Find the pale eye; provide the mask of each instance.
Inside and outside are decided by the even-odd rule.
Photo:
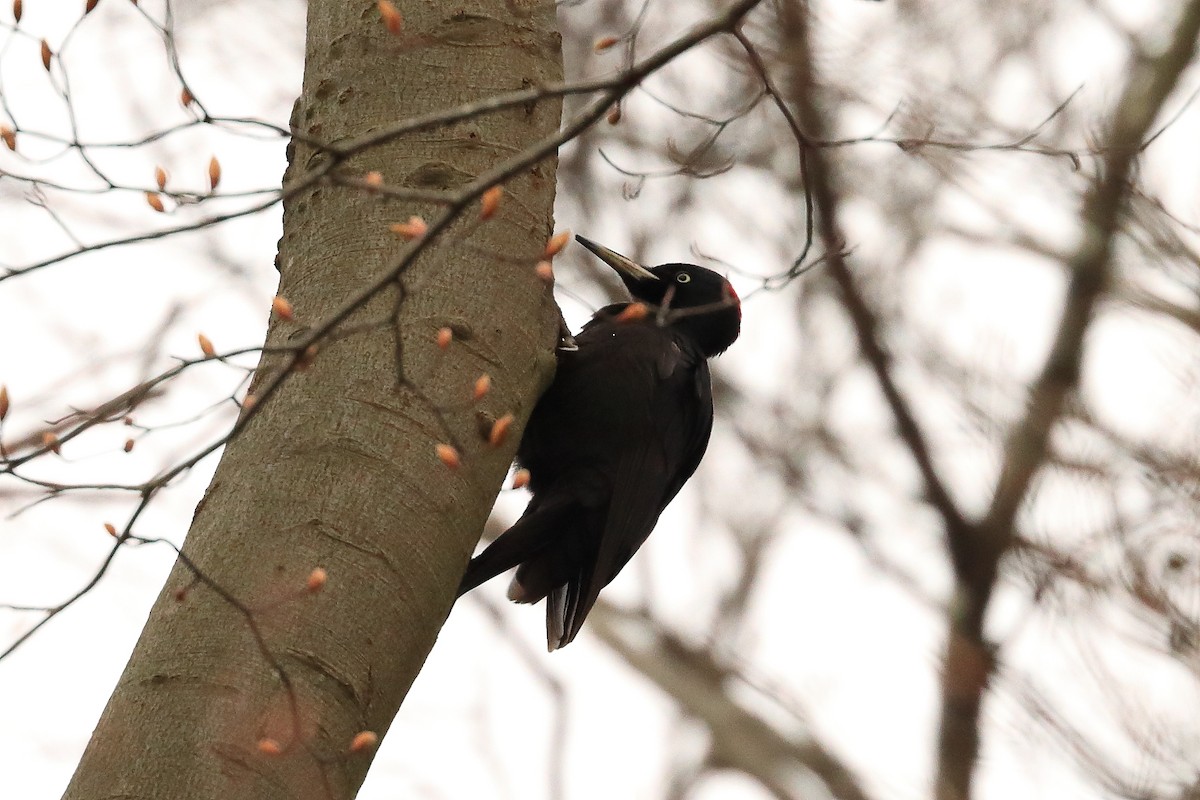
[[[676,275],[676,281],[681,284],[685,284],[691,282],[691,275],[685,272],[681,272]]]

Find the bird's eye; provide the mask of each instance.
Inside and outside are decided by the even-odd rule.
[[[676,275],[676,281],[681,284],[685,284],[691,282],[691,275],[685,272],[681,272]]]

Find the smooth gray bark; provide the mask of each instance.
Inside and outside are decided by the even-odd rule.
[[[185,553],[207,579],[202,582],[181,562],[171,574],[65,795],[69,798],[353,798],[374,752],[347,753],[356,732],[385,732],[431,647],[452,603],[456,583],[480,532],[551,360],[558,319],[548,290],[532,269],[550,231],[554,190],[553,156],[509,181],[499,215],[481,225],[473,207],[402,276],[406,294],[393,326],[399,290],[391,285],[343,323],[358,331],[322,345],[313,367],[290,376],[227,447],[186,540]],[[410,116],[561,78],[561,58],[552,10],[522,15],[519,5],[498,0],[404,3],[405,31],[393,37],[380,22],[375,0],[311,0],[303,95],[293,121],[301,132],[333,144]],[[388,223],[436,210],[325,181],[296,195],[285,206],[280,292],[295,305],[297,321],[272,323],[268,347],[299,341],[389,266],[405,245],[388,231]],[[346,174],[379,170],[388,185],[429,190],[455,189],[558,128],[559,103],[545,101],[391,141],[348,159]],[[497,417],[512,411],[519,422],[503,447],[490,448],[478,434],[477,410]],[[309,144],[295,145],[285,183],[294,183],[329,156]],[[435,457],[436,442],[461,443],[463,467],[452,472]],[[494,388],[480,403],[470,403],[472,383],[486,371]],[[305,592],[306,578],[316,566],[328,571],[328,583],[320,593]],[[439,351],[433,337],[446,324],[466,337]],[[262,740],[279,742],[282,754],[263,752]],[[261,375],[283,361],[270,357]]]

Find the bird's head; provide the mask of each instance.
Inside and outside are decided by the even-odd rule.
[[[575,236],[579,242],[617,272],[634,299],[665,311],[654,316],[667,325],[683,331],[693,337],[708,357],[721,353],[736,340],[740,332],[741,313],[740,300],[730,283],[721,275],[704,267],[683,263],[670,263],[648,268],[618,253],[580,236]]]

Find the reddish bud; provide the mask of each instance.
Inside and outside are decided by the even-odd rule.
[[[44,68],[48,71],[51,69],[51,64],[52,52],[48,43],[45,39],[41,39],[40,50],[41,60]]]
[[[490,376],[486,374],[482,374],[476,379],[473,389],[473,400],[477,402],[485,396],[489,391],[491,387],[491,381]]]
[[[247,394],[243,399],[241,406],[243,413],[248,413],[254,409],[258,402],[257,396],[252,394]]]
[[[41,438],[43,446],[56,454],[59,454],[61,450],[61,443],[57,435],[52,432],[47,431],[42,434]]]
[[[160,196],[154,192],[146,192],[145,195],[146,200],[149,206],[157,212],[163,213],[165,209],[164,204]]]
[[[87,0],[85,7],[85,16],[91,13],[95,9],[98,4],[99,0]]]
[[[535,268],[535,273],[540,280],[547,284],[553,283],[554,279],[553,267],[550,261],[539,261]]]
[[[7,388],[5,385],[0,385],[0,421],[6,418],[10,407],[10,400]]]
[[[382,20],[389,33],[393,35],[398,35],[402,32],[403,26],[403,18],[393,3],[388,0],[378,0],[377,6]]]
[[[185,108],[189,107],[195,100],[195,98],[191,91],[186,86],[181,89],[179,100],[180,104]]]
[[[326,570],[318,566],[312,570],[306,581],[306,590],[311,593],[316,593],[322,590],[327,583],[328,577]]]
[[[503,195],[503,188],[499,186],[493,186],[486,191],[482,196],[481,201],[481,219],[487,220],[494,216]]]
[[[438,458],[444,465],[453,470],[457,470],[461,465],[461,461],[458,452],[453,446],[444,443],[440,443],[435,446],[435,451]]]
[[[134,448],[135,444],[135,439],[130,438],[125,441],[123,446],[123,450],[127,453],[131,452]]]
[[[391,224],[389,230],[393,233],[398,235],[405,240],[414,240],[422,238],[427,232],[428,227],[425,221],[419,216],[411,216],[407,222]]]
[[[23,14],[23,0],[13,0],[12,9],[15,22],[19,23]]]
[[[514,489],[519,489],[523,488],[529,484],[531,475],[528,469],[522,468],[516,471],[514,475],[512,487]]]
[[[208,169],[208,176],[211,190],[215,191],[221,179],[221,166],[215,155],[210,158]]]
[[[597,39],[594,43],[593,48],[594,52],[599,53],[603,52],[609,49],[620,41],[619,37],[611,36],[605,36]]]
[[[16,134],[14,130],[7,126],[0,126],[0,137],[11,152],[16,150]]]
[[[205,357],[210,358],[215,355],[215,349],[210,339],[202,333],[197,334],[197,341],[202,352]]]
[[[272,309],[277,316],[286,321],[290,321],[294,319],[294,310],[290,302],[281,296],[275,296],[272,301]]]
[[[443,350],[449,347],[453,339],[453,332],[451,328],[447,327],[443,327],[438,330],[436,340],[438,347]]]
[[[283,747],[277,740],[269,738],[262,738],[257,743],[257,748],[260,753],[267,756],[277,756],[283,753]]]
[[[167,182],[168,176],[167,172],[160,166],[155,166],[155,180],[157,185],[160,190],[164,190]]]
[[[307,347],[296,361],[295,369],[302,371],[308,369],[314,361],[319,351],[319,347],[315,344]]]
[[[616,321],[621,323],[637,321],[644,319],[649,315],[649,308],[645,303],[635,302],[630,304],[617,315]]]
[[[550,238],[544,251],[544,258],[551,258],[556,255],[564,249],[570,238],[571,234],[569,230],[556,234]]]
[[[114,538],[118,536],[118,532],[116,528],[113,524],[109,523],[104,523],[104,528],[109,535]]]
[[[363,180],[368,187],[372,189],[376,189],[383,186],[384,182],[382,173],[378,171],[369,171],[364,175]]]
[[[615,125],[619,123],[622,117],[622,111],[620,106],[616,104],[608,113],[606,119],[610,125]]]
[[[488,442],[491,447],[496,448],[502,445],[507,438],[510,428],[515,420],[513,414],[507,414],[494,422],[488,437]]]
[[[374,748],[378,742],[378,735],[371,731],[361,731],[353,737],[349,749],[350,753],[356,753],[365,751]]]

